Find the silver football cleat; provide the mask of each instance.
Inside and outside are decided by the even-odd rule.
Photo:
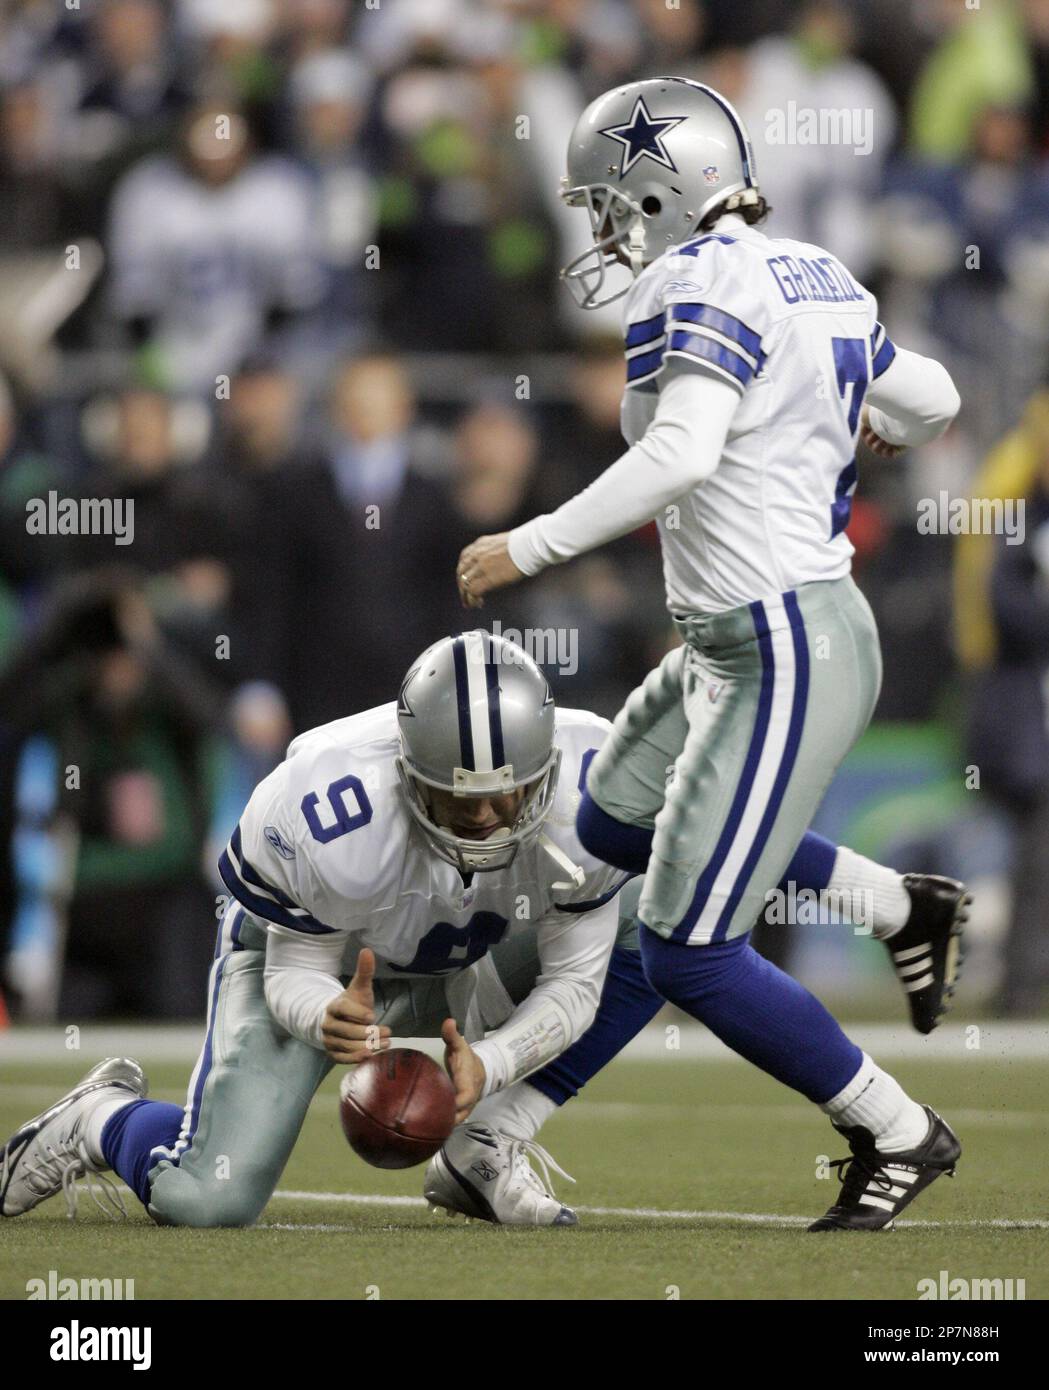
[[[525,1226],[574,1226],[579,1221],[574,1211],[560,1202],[549,1189],[551,1168],[569,1181],[574,1181],[537,1142],[512,1139],[482,1125],[466,1123],[455,1130],[440,1152],[427,1165],[423,1193],[433,1207],[498,1224]],[[542,1180],[528,1160],[533,1157],[542,1169]]]
[[[129,1058],[108,1058],[94,1066],[78,1083],[57,1102],[22,1126],[0,1151],[0,1215],[14,1218],[61,1191],[65,1194],[70,1219],[77,1211],[77,1179],[85,1177],[91,1198],[105,1214],[116,1218],[127,1214],[117,1188],[91,1164],[83,1143],[86,1121],[100,1102],[114,1098],[114,1092],[130,1092],[132,1097],[145,1097],[149,1086],[140,1064]]]

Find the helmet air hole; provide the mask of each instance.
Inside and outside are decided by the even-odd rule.
[[[661,212],[662,205],[659,199],[652,195],[648,195],[642,201],[641,206],[643,213],[649,216],[656,216]]]

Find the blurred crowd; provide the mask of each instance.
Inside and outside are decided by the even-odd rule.
[[[465,623],[453,586],[453,562],[465,542],[556,506],[618,457],[623,361],[616,309],[581,314],[557,285],[557,269],[587,244],[588,222],[558,200],[566,136],[585,103],[616,82],[668,71],[710,82],[735,102],[755,141],[760,185],[774,208],[768,231],[827,244],[877,293],[889,335],[949,366],[965,406],[946,437],[896,465],[866,461],[851,526],[859,578],[879,617],[887,666],[879,719],[948,728],[961,763],[981,765],[1002,850],[987,868],[1019,880],[999,966],[1001,1001],[1014,1012],[1040,1005],[1049,986],[1044,909],[1049,914],[1049,544],[1049,413],[1049,0],[559,0],[7,0],[0,9],[0,811],[0,957],[8,953],[5,989],[26,1014],[196,1013],[216,908],[215,852],[255,782],[279,760],[292,733],[392,698],[408,661],[432,639]],[[578,633],[572,661],[546,661],[559,700],[610,715],[670,642],[652,527],[487,606],[483,618],[506,629]],[[918,533],[916,505],[943,492],[1028,498],[1028,545]],[[135,500],[132,544],[99,534],[32,535],[25,504],[51,495]],[[854,112],[851,144],[782,140],[800,110]]]

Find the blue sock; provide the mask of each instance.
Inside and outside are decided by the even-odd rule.
[[[586,1033],[554,1061],[527,1078],[528,1082],[559,1105],[577,1094],[580,1089],[625,1047],[658,1012],[664,1001],[651,987],[646,980],[639,952],[618,947],[612,952],[600,1002],[594,1021]]]
[[[809,830],[803,837],[779,884],[780,888],[785,890],[787,884],[792,882],[799,887],[816,891],[824,890],[830,882],[838,850],[837,845]]]
[[[653,834],[651,829],[622,822],[609,815],[584,788],[576,819],[576,831],[582,845],[589,853],[609,864],[634,873],[644,873],[650,856]]]
[[[641,954],[648,982],[664,997],[704,1024],[733,1051],[817,1104],[825,1103],[843,1089],[860,1068],[862,1054],[822,1004],[796,981],[758,954],[749,944],[747,935],[696,947],[669,941],[640,925]]]
[[[149,1191],[148,1173],[155,1164],[151,1156],[154,1147],[172,1147],[177,1141],[183,1121],[184,1109],[178,1105],[139,1098],[114,1113],[103,1127],[100,1147],[107,1163],[135,1193],[143,1204],[148,1204]]]
[[[618,821],[600,807],[585,789],[577,814],[576,827],[580,841],[589,852],[605,862],[634,873],[645,873],[650,855],[653,833],[651,829]],[[831,877],[837,853],[837,845],[809,830],[803,837],[779,885],[784,891],[789,882],[801,888],[819,891],[827,887]]]

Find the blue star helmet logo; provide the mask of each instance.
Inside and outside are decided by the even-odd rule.
[[[666,134],[684,121],[686,117],[654,118],[648,111],[643,96],[638,96],[630,120],[627,124],[602,129],[598,133],[618,142],[622,146],[619,175],[620,180],[643,158],[647,158],[676,173],[677,167],[663,145],[663,140]]]

